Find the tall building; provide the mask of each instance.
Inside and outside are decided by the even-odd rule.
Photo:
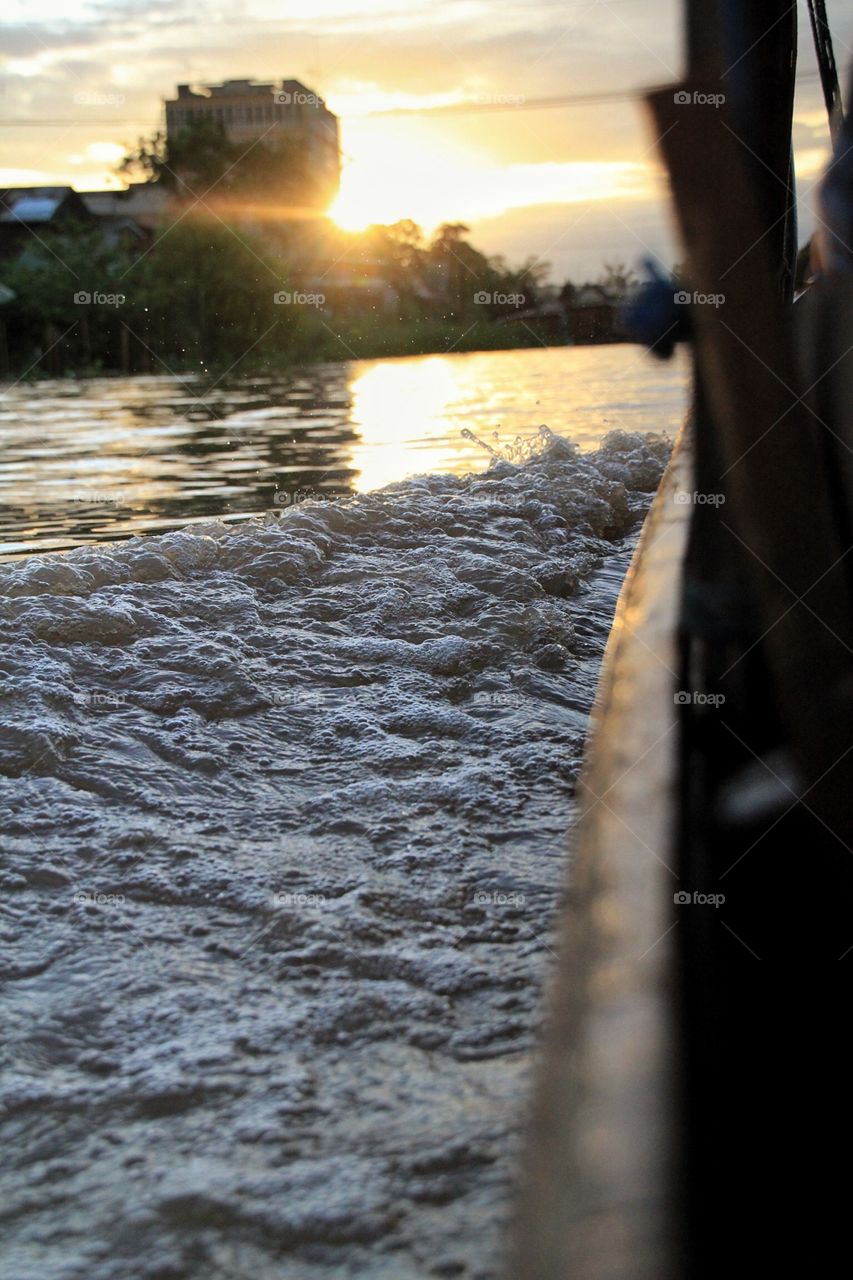
[[[176,97],[165,101],[167,138],[200,120],[212,120],[220,124],[229,139],[249,143],[258,138],[274,146],[280,142],[293,142],[299,145],[325,198],[329,199],[337,192],[340,176],[340,149],[337,117],[327,108],[322,98],[297,80],[283,80],[279,83],[257,83],[244,78],[219,84],[198,86],[178,85]]]

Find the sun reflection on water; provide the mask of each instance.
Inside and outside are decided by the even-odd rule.
[[[513,442],[536,438],[543,424],[590,449],[611,429],[676,432],[685,408],[686,366],[650,363],[638,349],[615,346],[439,354],[318,366],[280,375],[215,384],[165,377],[40,382],[9,387],[0,397],[0,559],[172,529],[208,519],[238,519],[282,509],[282,499],[303,486],[319,496],[375,489],[417,474],[481,472],[488,464],[492,445],[504,456],[524,457]]]

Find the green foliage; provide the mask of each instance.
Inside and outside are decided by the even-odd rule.
[[[4,281],[18,296],[5,306],[13,367],[22,371],[33,365],[41,372],[120,370],[138,372],[279,368],[293,362],[522,346],[537,342],[535,326],[509,322],[512,314],[535,306],[546,266],[532,261],[514,270],[471,245],[465,225],[447,223],[428,239],[411,219],[347,235],[327,220],[275,220],[250,231],[245,218],[228,224],[212,209],[178,203],[150,245],[106,235],[99,225],[80,223],[33,237],[17,260],[4,267]],[[276,302],[276,295],[327,288],[329,297],[318,306]],[[333,267],[342,259],[347,265],[336,294]],[[380,281],[374,292],[356,282]],[[92,302],[74,301],[78,294],[92,295]],[[553,330],[541,340],[561,340]]]
[[[401,300],[401,315],[410,319],[433,317],[451,326],[467,318],[471,321],[493,320],[536,305],[549,264],[530,259],[518,269],[509,269],[502,258],[485,256],[467,240],[468,227],[460,223],[441,225],[427,244],[420,228],[410,219],[387,226],[376,225],[350,238],[352,249],[369,261],[381,262],[383,276],[395,289]],[[482,302],[482,294],[489,294],[490,302]]]
[[[94,227],[84,223],[73,223],[61,229],[41,231],[18,258],[4,265],[4,281],[17,296],[3,311],[9,322],[11,353],[28,364],[58,340],[64,352],[72,352],[79,366],[96,368],[109,359],[109,353],[120,326],[120,316],[125,315],[129,289],[122,277],[129,260]]]
[[[275,141],[261,139],[250,142],[229,138],[221,122],[207,117],[200,118],[168,137],[162,132],[138,140],[136,148],[129,150],[118,166],[118,173],[129,181],[156,181],[178,198],[193,200],[215,192],[217,200],[235,196],[270,202],[284,202],[320,208],[332,194],[312,163],[304,139],[277,137]]]
[[[121,293],[121,276],[125,264],[99,230],[89,224],[76,223],[59,230],[41,230],[19,257],[4,265],[3,280],[17,295],[15,305],[21,316],[70,324],[80,316],[79,305],[74,302],[75,294],[83,292]]]
[[[276,305],[274,295],[286,287],[281,275],[281,264],[275,261],[262,241],[212,218],[188,217],[165,228],[149,254],[129,273],[136,285],[137,317],[144,329],[147,344],[167,363],[216,366],[241,361],[250,350],[257,356],[269,350],[298,350],[302,345],[304,322],[298,307]]]
[[[99,228],[86,225],[38,236],[17,260],[4,269],[4,280],[17,296],[4,310],[9,323],[11,353],[14,364],[26,367],[64,333],[61,345],[62,367],[85,371],[99,368],[156,370],[237,365],[247,357],[297,355],[307,350],[310,325],[298,308],[275,305],[275,294],[285,288],[280,260],[272,256],[264,242],[213,218],[183,217],[164,227],[152,248],[144,252],[106,242]]]
[[[117,167],[117,173],[129,182],[146,182],[163,181],[165,186],[172,186],[175,177],[168,172],[168,157],[165,134],[161,131],[156,131],[149,139],[139,138],[135,149],[129,149]]]

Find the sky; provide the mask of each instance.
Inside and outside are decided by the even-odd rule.
[[[477,247],[516,262],[531,256],[550,264],[553,281],[595,279],[605,261],[635,265],[650,253],[669,265],[677,257],[654,140],[635,95],[678,77],[682,68],[680,2],[667,0],[380,0],[373,4],[339,0],[84,0],[6,0],[0,30],[0,186],[67,182],[82,190],[119,184],[112,171],[127,146],[162,123],[162,103],[180,81],[201,84],[229,78],[299,79],[321,94],[340,118],[344,170],[335,215],[350,228],[410,216],[428,231],[443,221],[465,221]],[[794,128],[804,235],[809,229],[809,189],[819,174],[828,140],[805,9],[801,4],[801,77]],[[839,66],[847,69],[853,60],[853,15],[846,0],[828,0]],[[618,94],[615,101],[536,107],[543,97]]]

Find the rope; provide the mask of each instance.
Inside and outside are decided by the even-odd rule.
[[[838,142],[843,116],[843,110],[837,69],[826,11],[825,0],[808,0],[808,6],[826,109],[829,117],[830,130],[834,143]]]

